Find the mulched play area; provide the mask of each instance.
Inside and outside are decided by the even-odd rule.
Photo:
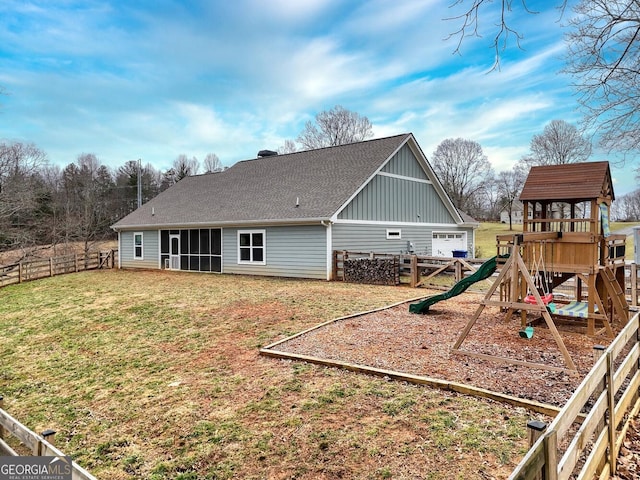
[[[610,339],[604,336],[588,337],[572,326],[558,325],[560,334],[578,370],[578,374],[562,371],[552,371],[504,362],[486,360],[467,355],[450,353],[451,348],[483,298],[483,294],[467,293],[434,305],[427,314],[409,314],[409,302],[378,311],[337,320],[268,347],[278,351],[308,356],[460,383],[530,400],[562,407],[595,362],[594,345],[608,345]],[[496,307],[486,307],[460,348],[467,351],[563,368],[565,364],[556,343],[545,325],[536,326],[532,338],[523,338],[519,333],[521,323],[518,315],[505,320],[505,314]]]

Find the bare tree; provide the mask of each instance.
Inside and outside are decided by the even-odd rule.
[[[514,41],[517,47],[521,48],[520,41],[524,38],[523,34],[516,29],[511,21],[515,11],[523,11],[528,14],[535,14],[540,13],[529,8],[526,0],[500,0],[500,7],[495,15],[499,17],[491,23],[495,29],[492,35],[491,47],[494,51],[494,63],[492,69],[500,69],[500,56],[508,47],[510,41]],[[480,18],[483,14],[480,10],[492,8],[494,0],[455,0],[449,5],[454,14],[444,20],[459,22],[459,27],[446,38],[457,38],[457,44],[454,53],[460,53],[464,40],[469,37],[483,37],[480,33]],[[559,0],[553,3],[560,12],[559,18],[561,18],[567,4],[567,0]]]
[[[513,230],[513,210],[523,186],[525,178],[520,169],[515,168],[511,170],[499,172],[497,178],[499,195],[503,209],[507,210],[509,218],[509,230]]]
[[[108,168],[102,165],[94,154],[81,154],[75,163],[69,165],[62,171],[62,195],[64,218],[65,243],[73,241],[83,241],[85,252],[88,252],[94,241],[102,239],[111,234],[108,227],[114,220],[109,201],[115,186],[112,175]]]
[[[297,142],[301,144],[304,149],[314,149],[351,143],[362,141],[373,136],[371,123],[367,117],[360,116],[358,113],[350,111],[339,105],[328,111],[323,111],[316,115],[314,123],[310,121],[307,122],[303,131],[297,138]]]
[[[636,190],[620,197],[615,199],[617,200],[612,203],[612,217],[620,221],[635,222],[640,220],[640,189],[636,189]]]
[[[205,157],[204,161],[204,165],[205,173],[212,173],[219,172],[224,170],[222,163],[219,158],[215,153],[208,153]]]
[[[472,215],[476,213],[470,209],[476,202],[474,197],[478,196],[493,177],[491,166],[479,143],[467,139],[457,138],[455,139],[447,139],[440,143],[433,154],[431,163],[443,186],[457,208]]]
[[[46,154],[34,145],[17,142],[18,143],[0,143],[0,240],[6,248],[19,246],[33,239],[25,238],[28,230],[24,228],[31,214],[38,206],[41,190],[38,174],[38,169],[46,165]]]
[[[284,143],[284,145],[280,146],[277,150],[279,154],[286,154],[293,153],[297,152],[297,147],[295,141],[290,139],[286,139]]]
[[[530,153],[521,159],[522,164],[527,167],[539,165],[557,165],[587,161],[592,151],[591,143],[581,135],[576,127],[562,120],[552,120],[544,129],[542,134],[534,135],[530,144]]]
[[[198,174],[200,166],[199,162],[196,157],[188,158],[186,154],[181,154],[174,160],[173,164],[173,168],[176,173],[176,181],[178,181],[186,176],[190,176]]]
[[[607,149],[627,152],[640,149],[640,98],[637,94],[640,88],[640,4],[637,0],[582,0],[575,8],[577,15],[569,22],[572,28],[567,37],[568,50],[566,71],[575,77],[575,87],[579,94],[579,101],[585,113],[585,127],[596,127],[600,137],[600,143]]]
[[[573,8],[575,15],[568,21],[566,66],[564,71],[574,77],[573,85],[578,94],[578,100],[584,115],[582,130],[592,132],[602,146],[610,151],[618,151],[629,154],[640,150],[640,99],[636,93],[640,88],[640,3],[636,0],[579,0]],[[450,36],[458,39],[455,52],[459,53],[465,38],[479,35],[481,17],[488,17],[496,27],[493,45],[495,55],[494,68],[499,68],[500,55],[507,47],[509,39],[514,39],[518,47],[522,34],[512,27],[512,15],[518,10],[533,14],[537,13],[528,8],[526,0],[501,0],[498,13],[488,13],[493,0],[454,0],[450,6],[455,13],[446,20],[459,22],[459,26]],[[568,4],[567,0],[557,0],[548,4],[560,11],[559,20],[563,15]]]
[[[123,217],[137,208],[138,180],[140,174],[142,203],[146,203],[160,192],[161,174],[152,165],[148,163],[140,170],[138,160],[127,161],[123,166],[117,169],[115,177],[118,195],[114,195],[113,206],[113,210],[118,212],[118,218]]]

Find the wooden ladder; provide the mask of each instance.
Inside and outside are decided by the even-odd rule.
[[[623,319],[625,324],[628,320],[629,316],[629,308],[625,293],[624,292],[617,280],[613,269],[608,267],[600,267],[600,271],[606,288],[612,301],[615,312]]]

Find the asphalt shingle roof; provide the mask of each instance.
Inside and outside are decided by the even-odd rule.
[[[411,133],[339,146],[243,161],[237,163],[223,172],[186,177],[113,225],[114,229],[121,229],[149,226],[168,226],[210,224],[220,224],[299,221],[329,219],[380,167],[391,156],[410,138]]]
[[[559,165],[538,166],[532,167],[526,181],[520,196],[521,201],[547,200],[554,201],[576,201],[596,199],[603,195],[613,194],[609,164],[606,160],[597,162],[575,163]]]

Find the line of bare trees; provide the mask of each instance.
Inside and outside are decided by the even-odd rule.
[[[201,172],[200,164],[196,158],[180,155],[175,159],[171,168],[164,172],[157,170],[150,164],[143,165],[138,161],[128,161],[118,168],[110,168],[102,164],[95,154],[80,154],[76,161],[63,168],[48,163],[46,154],[33,144],[15,142],[11,143],[0,143],[0,251],[21,249],[26,253],[40,245],[57,245],[81,242],[87,251],[97,242],[114,237],[110,225],[137,208],[138,180],[140,176],[142,201],[146,202],[184,177]],[[216,154],[208,154],[204,161],[204,172],[215,172],[224,169]]]
[[[546,126],[541,134],[534,135],[530,143],[530,152],[516,162],[511,170],[502,171],[496,174],[493,170],[479,143],[461,138],[447,139],[440,143],[430,159],[435,172],[456,207],[460,210],[480,220],[498,220],[502,211],[506,212],[512,228],[513,215],[519,206],[518,198],[531,166],[544,165],[556,165],[588,161],[592,150],[590,141],[580,134],[576,127],[562,120],[553,120]],[[633,221],[640,220],[640,189],[618,198],[614,205],[613,217],[620,220]],[[640,181],[640,168],[637,174]]]

